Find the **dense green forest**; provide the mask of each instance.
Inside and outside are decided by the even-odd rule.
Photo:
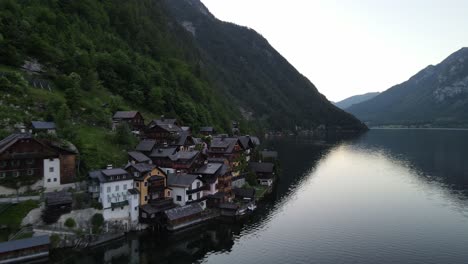
[[[82,168],[97,168],[109,163],[118,165],[125,162],[125,150],[132,148],[133,141],[110,132],[111,115],[118,110],[140,110],[147,120],[162,115],[178,118],[182,123],[191,126],[195,132],[199,126],[213,125],[218,131],[228,131],[232,120],[239,120],[245,132],[273,129],[292,130],[296,124],[311,129],[321,124],[359,129],[363,128],[362,124],[352,116],[335,108],[315,88],[306,78],[301,75],[262,38],[254,31],[230,25],[216,37],[207,34],[204,42],[212,44],[206,47],[200,44],[200,40],[182,26],[175,16],[173,6],[162,0],[133,0],[123,1],[101,0],[0,0],[0,136],[5,136],[16,125],[34,120],[56,121],[59,129],[59,136],[73,142],[82,153]],[[207,24],[207,29],[224,30],[215,19]],[[261,49],[254,49],[244,43],[260,44]],[[192,1],[169,1],[173,3],[201,3]],[[32,87],[38,81],[48,85]],[[199,16],[198,10],[192,10],[194,16]],[[246,63],[238,60],[245,56]],[[208,32],[218,34],[216,30]]]

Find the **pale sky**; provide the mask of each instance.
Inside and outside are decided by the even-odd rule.
[[[248,0],[201,0],[214,15],[220,19],[252,28],[261,34],[293,65],[303,74],[308,77],[329,100],[338,101],[353,95],[377,91],[383,91],[406,80],[428,65],[438,63],[457,50],[468,45],[468,0]]]

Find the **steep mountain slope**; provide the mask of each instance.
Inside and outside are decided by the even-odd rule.
[[[408,125],[426,125],[442,127],[468,127],[468,48],[463,48],[453,54],[436,66],[429,66],[418,73],[407,81],[391,88],[370,100],[359,104],[354,105],[346,110],[372,125],[387,125],[391,124]]]
[[[358,104],[369,100],[379,95],[379,92],[371,92],[365,94],[357,95],[350,97],[338,102],[337,102],[333,104],[341,109],[345,109],[344,110],[355,104]]]
[[[355,129],[360,129],[364,128],[357,119],[332,105],[325,97],[318,92],[315,86],[292,66],[275,50],[269,44],[267,40],[251,29],[217,20],[199,0],[166,0],[165,2],[178,20],[194,37],[203,57],[203,67],[210,73],[209,77],[230,101],[235,102],[246,117],[254,119],[275,129],[291,128],[297,125],[310,128],[324,124],[329,126],[337,126]]]

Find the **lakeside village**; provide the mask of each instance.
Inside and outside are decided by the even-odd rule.
[[[49,256],[49,249],[66,247],[77,248],[92,247],[123,236],[127,232],[149,229],[172,232],[210,221],[222,218],[238,219],[256,209],[256,202],[271,191],[277,176],[277,151],[259,150],[260,141],[256,136],[240,135],[239,123],[233,122],[231,135],[219,134],[211,127],[204,127],[194,134],[189,127],[181,126],[177,120],[162,117],[146,124],[143,116],[138,111],[121,111],[114,114],[112,129],[116,130],[121,126],[128,126],[140,140],[134,150],[128,152],[128,163],[122,167],[110,165],[100,170],[90,171],[86,181],[77,181],[77,169],[79,165],[79,150],[68,142],[38,135],[56,135],[55,123],[38,121],[0,141],[0,195],[0,218],[16,217],[22,209],[26,216],[17,220],[21,222],[12,225],[0,224],[0,234],[6,242],[0,243],[0,263]],[[23,187],[19,182],[31,184]]]

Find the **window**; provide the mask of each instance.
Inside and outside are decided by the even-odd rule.
[[[199,191],[197,194],[197,199],[198,201],[201,197],[201,195]]]
[[[101,185],[100,187],[100,191],[102,194],[103,191],[103,187]]]
[[[119,185],[117,185],[116,184],[115,189],[116,192],[119,191]]]
[[[197,182],[197,189],[201,187],[201,183],[199,182]]]
[[[25,162],[29,165],[35,164],[34,163],[34,159],[29,159]]]
[[[107,193],[110,193],[111,191],[111,187],[109,185],[107,188]]]
[[[16,160],[15,160],[11,162],[11,165],[15,167],[18,167],[20,165],[20,161]]]
[[[56,182],[57,182],[57,178],[54,178],[53,181]]]
[[[139,182],[136,182],[136,187],[139,188]]]
[[[112,201],[111,197],[108,197],[108,203],[111,203]]]
[[[127,184],[124,184],[123,186],[123,190],[127,190]]]
[[[52,162],[55,160],[53,158],[49,158],[49,161]]]
[[[50,177],[48,180],[47,178],[47,182],[51,182],[51,181]]]
[[[34,174],[34,170],[32,169],[28,169],[27,172],[28,175],[30,176]]]
[[[49,167],[49,172],[54,172],[54,167]]]
[[[127,200],[127,196],[125,195],[123,195],[123,201]]]
[[[135,208],[134,206],[134,210],[137,211],[138,209],[137,205]]]
[[[178,201],[182,201],[182,197],[179,195],[177,195],[176,200]]]
[[[139,177],[139,173],[138,172],[134,172],[134,176],[137,177]]]
[[[20,172],[18,171],[14,171],[13,174],[14,177],[19,177],[20,176]]]
[[[148,196],[145,196],[144,199],[146,201],[148,201]]]
[[[146,187],[148,186],[148,182],[146,180],[144,183],[145,188]]]
[[[6,172],[1,172],[0,175],[0,179],[4,179],[6,176]]]
[[[188,195],[188,200],[191,201],[192,199],[192,195]]]

